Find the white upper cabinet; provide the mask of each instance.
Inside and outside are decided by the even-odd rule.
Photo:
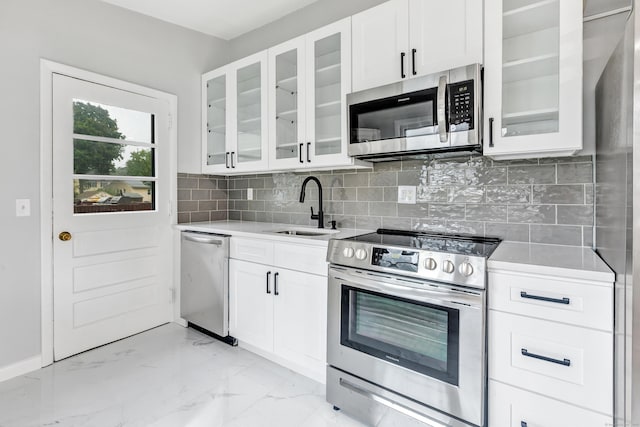
[[[354,165],[354,161],[347,155],[346,94],[350,92],[351,60],[350,17],[269,49],[269,165],[272,170],[311,168]]]
[[[407,55],[409,47],[409,31],[408,26],[409,0],[392,0],[352,16],[353,78],[353,88],[354,92],[390,83],[408,77],[407,68]]]
[[[403,79],[415,77],[475,63],[482,63],[482,2],[477,0],[392,0],[353,16],[353,91],[358,91],[395,82]]]
[[[203,173],[238,173],[252,171],[266,171],[268,166],[267,97],[267,52],[264,51],[203,75],[203,120],[204,124],[203,147]]]
[[[507,159],[571,155],[582,148],[582,0],[485,0],[485,99],[484,154],[499,159]]]

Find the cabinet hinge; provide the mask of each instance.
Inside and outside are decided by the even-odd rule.
[[[168,116],[168,128],[170,131],[173,127],[173,117],[171,113],[169,113]]]

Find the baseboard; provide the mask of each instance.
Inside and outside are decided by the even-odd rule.
[[[298,364],[284,358],[241,341],[238,341],[238,346],[253,353],[293,371],[316,381],[322,384],[326,384],[326,365],[323,364],[311,367]]]
[[[25,374],[39,369],[42,367],[42,357],[39,355],[34,357],[17,362],[13,364],[2,367],[0,367],[0,382],[8,380]]]

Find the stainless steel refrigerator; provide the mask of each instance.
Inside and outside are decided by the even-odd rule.
[[[636,12],[632,11],[626,25],[623,37],[607,64],[596,88],[596,144],[595,167],[595,249],[616,274],[615,291],[615,351],[614,396],[615,426],[640,426],[640,99],[640,19]],[[634,0],[634,11],[640,0]]]

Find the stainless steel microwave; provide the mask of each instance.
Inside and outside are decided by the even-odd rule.
[[[350,156],[372,160],[379,159],[384,160],[411,154],[438,153],[453,151],[482,151],[481,131],[481,66],[477,64],[466,66],[354,93],[347,94],[349,137],[348,152]]]

